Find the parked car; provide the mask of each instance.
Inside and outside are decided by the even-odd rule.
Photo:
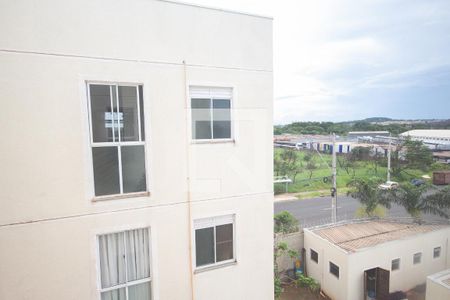
[[[413,179],[412,181],[411,179],[411,184],[415,186],[420,186],[426,183],[425,182],[425,181],[421,179]]]
[[[391,181],[387,181],[384,183],[379,185],[378,188],[382,190],[387,190],[396,189],[400,186],[399,185],[397,182]]]

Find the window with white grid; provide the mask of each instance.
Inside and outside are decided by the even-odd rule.
[[[101,84],[88,83],[88,89],[91,142],[95,196],[100,196],[143,192],[147,191],[145,163],[145,142],[143,96],[143,85]]]
[[[101,300],[151,300],[151,282],[150,259],[149,233],[148,228],[142,228],[140,229],[130,230],[102,235],[98,236],[98,244],[100,264],[100,290]]]

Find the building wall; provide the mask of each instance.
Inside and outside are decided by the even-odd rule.
[[[426,286],[426,295],[425,299],[427,300],[444,299],[450,299],[450,287],[445,283],[440,280],[444,279],[448,279],[448,278],[450,274],[450,269],[447,270],[427,277]]]
[[[450,228],[418,235],[408,239],[389,242],[365,249],[349,255],[349,278],[347,288],[349,292],[347,300],[355,300],[360,299],[363,292],[363,277],[364,271],[377,267],[390,271],[390,292],[409,290],[417,285],[425,283],[427,276],[436,272],[446,269],[448,264],[447,258],[448,248],[447,242],[450,237]],[[400,270],[391,271],[391,261],[396,258],[400,258]],[[422,252],[422,259],[420,264],[413,265],[413,255],[418,252]],[[433,248],[441,246],[441,257],[433,259]]]
[[[304,235],[303,231],[296,232],[287,234],[277,234],[275,238],[275,247],[279,243],[286,243],[288,246],[288,248],[297,251],[301,256],[302,250],[304,247]],[[283,272],[287,270],[290,270],[294,268],[295,259],[293,259],[286,254],[277,258],[279,272]],[[301,262],[304,267],[305,258],[301,258]]]
[[[348,258],[345,252],[341,249],[331,244],[327,241],[314,234],[306,228],[304,231],[304,243],[306,251],[306,265],[307,275],[315,279],[321,284],[321,288],[331,299],[340,300],[349,299],[347,296],[349,292],[345,287],[347,286],[349,271]],[[330,261],[339,267],[339,278],[338,278],[329,272],[329,263]],[[310,252],[311,248],[318,253],[318,263],[312,260],[311,261]]]
[[[193,219],[228,214],[236,214],[236,264],[223,268],[193,274],[194,299],[269,299],[273,298],[272,157],[272,23],[270,19],[161,1],[143,0],[105,0],[66,2],[53,0],[0,2],[0,94],[4,116],[0,121],[3,131],[1,164],[0,217],[0,299],[99,299],[96,248],[96,235],[124,229],[149,226],[151,233],[152,268],[154,299],[191,299],[191,255],[189,249],[193,236]],[[93,171],[90,151],[86,91],[86,81],[143,83],[146,142],[146,166],[150,196],[94,202]],[[185,96],[190,85],[233,87],[232,112],[235,138],[233,142],[197,144],[190,141],[190,113]],[[190,218],[188,201],[192,201]]]

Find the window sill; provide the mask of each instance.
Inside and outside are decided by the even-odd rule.
[[[223,263],[217,264],[200,267],[194,270],[194,274],[196,274],[208,271],[226,267],[230,266],[237,265],[237,261],[235,260],[231,261],[230,261]]]
[[[235,144],[235,140],[233,139],[206,139],[202,140],[191,140],[191,144],[214,144],[231,143]]]
[[[137,193],[118,194],[113,195],[97,196],[91,199],[92,202],[97,202],[113,200],[126,199],[131,198],[144,197],[148,197],[150,196],[150,192],[135,192]]]

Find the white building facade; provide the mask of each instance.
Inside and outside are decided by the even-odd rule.
[[[0,1],[0,94],[4,114],[0,121],[5,135],[2,142],[0,189],[0,299],[105,299],[109,300],[204,299],[273,299],[272,74],[272,19],[264,17],[157,0],[32,1]]]

